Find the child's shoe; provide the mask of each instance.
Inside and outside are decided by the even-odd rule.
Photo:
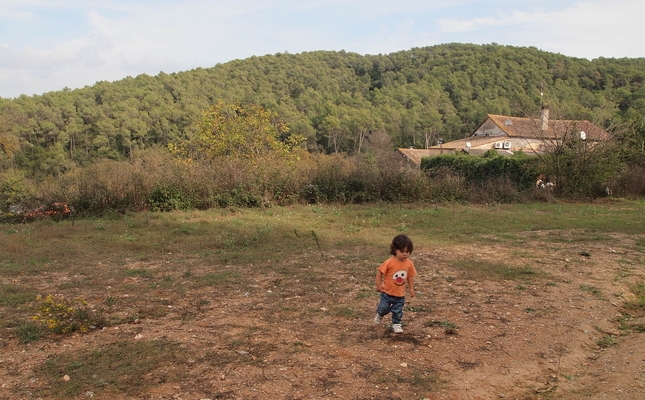
[[[377,313],[373,320],[375,324],[381,324],[383,319],[383,317]]]
[[[403,331],[401,325],[402,324],[393,324],[392,327],[393,332],[398,334],[399,333],[403,333]]]

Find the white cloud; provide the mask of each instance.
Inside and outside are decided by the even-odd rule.
[[[387,0],[294,0],[238,1],[178,0],[50,1],[0,0],[0,92],[0,96],[8,97],[90,85],[100,80],[115,80],[144,73],[173,72],[199,67],[207,67],[234,59],[286,51],[344,50],[367,54],[383,53],[450,42],[491,43],[535,47],[576,57],[643,57],[645,51],[638,41],[645,33],[640,16],[645,13],[645,2],[638,0],[594,0],[583,2],[572,0],[461,0],[449,2],[442,0],[412,0],[396,3]]]
[[[608,1],[604,0],[593,2],[580,2],[562,9],[531,11],[514,11],[506,13],[498,11],[491,15],[467,19],[451,18],[442,19],[439,23],[442,34],[467,34],[478,38],[474,43],[498,42],[502,44],[525,46],[535,46],[548,51],[558,52],[566,55],[591,59],[599,57],[641,57],[645,55],[638,41],[645,33],[642,17],[645,12],[645,2],[632,0],[620,0]]]
[[[439,21],[439,26],[441,31],[446,33],[459,32],[469,32],[487,28],[514,25],[516,26],[531,23],[538,24],[547,14],[540,12],[533,13],[516,11],[509,14],[498,13],[496,16],[478,17],[469,20],[453,19],[445,19]]]

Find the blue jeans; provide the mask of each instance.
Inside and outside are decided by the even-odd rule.
[[[403,316],[403,309],[405,302],[405,297],[400,297],[392,296],[386,293],[381,292],[380,299],[377,309],[377,315],[384,316],[391,312],[392,314],[392,324],[400,324]]]

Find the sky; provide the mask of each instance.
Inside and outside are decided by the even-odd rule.
[[[645,57],[645,0],[639,0],[398,0],[235,0],[0,0],[0,97],[11,98],[94,85],[98,81],[114,81],[143,74],[153,75],[210,67],[233,60],[284,52],[293,54],[321,50],[345,51],[363,54],[382,54],[447,43],[497,44],[515,46],[532,46],[545,51],[581,58],[630,58]]]

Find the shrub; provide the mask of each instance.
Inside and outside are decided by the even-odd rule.
[[[614,195],[621,196],[645,196],[645,166],[636,164],[628,167],[621,172],[609,186],[611,189]]]
[[[185,210],[192,208],[192,203],[190,197],[183,193],[179,188],[170,186],[166,186],[153,189],[149,196],[148,203],[150,207],[151,211],[159,212],[160,211]]]
[[[261,205],[262,199],[258,196],[249,191],[242,188],[236,188],[228,192],[223,192],[213,195],[213,203],[217,206],[223,208],[234,206],[241,207],[257,207]]]
[[[0,174],[0,211],[8,212],[9,207],[12,205],[21,205],[26,206],[33,202],[34,188],[32,183],[27,179],[23,173],[10,171],[2,174]]]
[[[432,179],[447,174],[454,174],[462,177],[473,184],[483,184],[490,181],[506,181],[514,186],[517,191],[525,190],[533,187],[539,168],[539,160],[522,155],[507,157],[487,153],[484,157],[456,154],[458,155],[445,155],[422,159],[422,168]]]
[[[59,334],[75,332],[85,333],[94,328],[106,325],[100,311],[96,312],[89,307],[84,299],[80,298],[72,300],[68,300],[64,298],[55,298],[52,294],[43,298],[39,295],[36,299],[38,303],[37,312],[33,319],[43,324],[48,329]]]
[[[31,342],[38,341],[41,337],[42,331],[41,326],[35,323],[31,322],[21,322],[15,329],[17,339],[22,343],[26,344]]]

